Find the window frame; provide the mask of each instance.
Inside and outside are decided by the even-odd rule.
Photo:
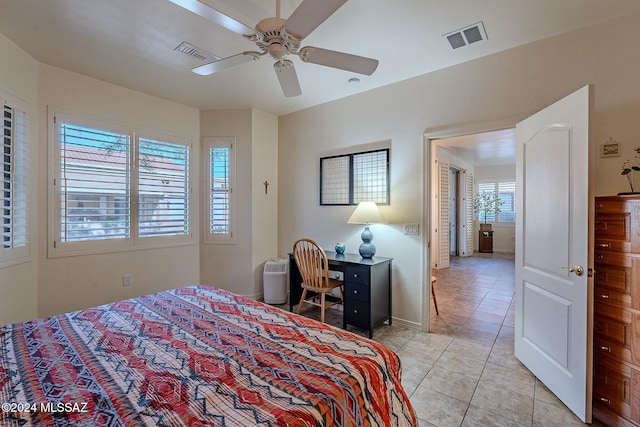
[[[236,137],[203,137],[203,152],[202,156],[203,162],[204,183],[203,188],[204,195],[203,199],[206,213],[202,215],[203,219],[203,244],[236,244],[236,204],[235,187],[236,179],[235,175],[236,171]],[[228,163],[228,179],[227,177],[228,195],[228,223],[227,228],[228,232],[224,233],[211,233],[211,197],[212,193],[211,184],[212,180],[211,175],[212,170],[210,150],[214,148],[226,148],[229,150]]]
[[[18,175],[22,181],[18,191],[18,197],[22,199],[23,206],[18,209],[24,209],[24,215],[20,217],[23,222],[24,230],[20,237],[25,241],[23,245],[5,248],[4,244],[0,245],[0,268],[4,268],[31,261],[31,216],[30,214],[32,205],[30,194],[31,184],[30,173],[30,169],[33,165],[31,158],[32,153],[29,142],[31,136],[32,122],[30,103],[8,93],[0,90],[0,100],[3,106],[3,121],[4,119],[4,110],[5,106],[11,108],[15,115],[16,110],[24,115],[25,126],[23,138],[16,141],[22,146],[17,149],[23,157],[16,159],[16,155],[11,157],[11,171],[12,175]],[[21,164],[24,168],[24,170],[16,172],[16,163]],[[14,233],[15,221],[11,223],[11,233]],[[12,146],[16,140],[12,138]],[[15,122],[12,120],[12,129]],[[11,218],[16,218],[13,214]],[[12,151],[15,155],[16,150]],[[16,206],[12,205],[12,209]]]
[[[320,206],[354,206],[363,201],[373,201],[378,205],[386,206],[390,205],[390,148],[384,148],[360,152],[322,157],[320,159],[319,202]],[[358,198],[356,194],[356,160],[360,157],[365,157],[377,153],[384,153],[384,200],[369,197],[362,197]],[[326,189],[323,187],[325,175],[325,163],[342,160],[343,166],[338,165],[338,170],[334,173],[337,186],[346,190],[345,198],[344,202],[327,202],[326,200],[330,194],[332,188]],[[382,179],[382,172],[378,171],[380,175],[374,178],[378,180]]]
[[[498,180],[492,179],[478,180],[475,185],[475,196],[481,194],[480,187],[483,186],[492,185],[493,189],[493,193],[499,198],[500,190],[500,186],[503,184],[513,184],[514,204],[514,221],[508,221],[500,220],[500,213],[493,213],[493,219],[486,222],[494,224],[511,225],[515,225],[515,219],[516,211],[515,213],[516,188],[516,184],[515,179],[508,179],[507,178]],[[478,222],[483,222],[483,218],[480,218],[481,214],[479,211],[474,214],[474,220]]]
[[[55,109],[50,107],[48,125],[49,146],[52,154],[49,158],[49,197],[48,206],[49,234],[48,254],[49,258],[88,254],[94,254],[163,247],[188,245],[193,243],[193,191],[193,144],[189,138],[170,134],[160,131],[146,129],[127,124],[113,122]],[[128,237],[113,239],[96,239],[73,241],[61,241],[62,224],[61,201],[62,191],[61,178],[61,148],[60,133],[61,123],[70,123],[77,126],[129,135],[129,151],[128,168],[131,175],[128,186],[130,204],[128,222],[129,222]],[[139,236],[139,191],[141,183],[138,168],[139,139],[153,140],[187,146],[189,164],[187,173],[188,189],[187,198],[187,232],[183,234],[155,236]]]

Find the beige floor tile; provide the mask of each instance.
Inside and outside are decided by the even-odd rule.
[[[488,358],[491,351],[492,347],[459,337],[456,337],[447,348],[448,351],[463,355],[486,362]]]
[[[555,427],[583,426],[586,425],[563,404],[555,404],[537,400],[534,405],[533,426],[546,427]]]
[[[521,427],[525,424],[520,424],[512,420],[500,416],[472,405],[469,406],[463,421],[462,426],[467,427],[476,427],[480,426],[485,427]]]
[[[480,380],[472,399],[471,404],[496,414],[503,417],[517,422],[521,424],[532,425],[533,415],[533,401],[532,397],[509,390],[501,386],[481,381]]]
[[[420,385],[422,387],[426,387],[461,401],[468,403],[470,402],[477,384],[477,379],[472,378],[459,373],[435,366],[428,374]]]
[[[416,391],[411,395],[410,400],[419,419],[427,421],[436,426],[459,426],[462,422],[468,406],[468,404],[426,387],[418,387]]]
[[[513,369],[494,364],[490,362],[486,364],[480,380],[497,385],[506,389],[522,394],[531,398],[534,398],[535,393],[536,379],[530,372],[520,369]]]
[[[455,372],[462,374],[475,379],[479,379],[484,368],[484,361],[460,354],[455,353],[447,350],[443,353],[437,361],[434,366],[439,368],[443,368]]]

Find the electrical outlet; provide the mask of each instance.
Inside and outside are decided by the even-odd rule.
[[[131,286],[132,282],[132,278],[131,275],[127,274],[122,276],[122,285],[125,286]]]
[[[419,233],[419,224],[415,223],[410,223],[412,224],[403,224],[403,228],[405,236],[406,235],[418,235]]]

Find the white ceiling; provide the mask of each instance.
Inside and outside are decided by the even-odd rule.
[[[516,132],[515,128],[500,130],[435,140],[436,146],[441,147],[451,154],[475,167],[516,164]]]
[[[283,95],[272,67],[273,61],[267,57],[208,76],[195,75],[190,69],[203,63],[173,49],[184,41],[223,57],[256,48],[254,44],[166,0],[0,0],[0,32],[41,62],[202,109],[256,108],[279,115],[291,112],[420,75],[614,17],[640,10],[639,0],[350,0],[302,42],[302,46],[311,45],[379,59],[381,64],[372,76],[359,76],[349,72],[301,62],[298,57],[293,58],[303,92],[302,96],[287,99]],[[275,0],[200,0],[252,28],[262,18],[275,16]],[[451,52],[442,40],[441,35],[481,21],[484,25],[489,40]],[[282,17],[288,17],[302,0],[282,0]],[[346,84],[351,77],[359,77],[362,83],[356,87]]]

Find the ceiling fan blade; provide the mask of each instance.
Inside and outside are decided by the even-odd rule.
[[[304,0],[286,21],[284,27],[287,33],[300,40],[306,37],[338,9],[345,4],[347,0]]]
[[[258,59],[259,55],[257,52],[244,52],[215,61],[192,69],[191,71],[197,74],[206,76],[237,65],[248,62],[254,59]]]
[[[371,75],[376,69],[379,63],[378,60],[336,51],[309,46],[301,49],[299,53],[300,58],[305,62],[331,67],[366,75]]]
[[[281,60],[283,61],[278,61],[273,65],[285,97],[294,97],[302,94],[293,62],[289,60]]]
[[[254,34],[254,29],[226,15],[211,7],[204,4],[197,0],[168,0],[173,3],[212,22],[213,22],[229,30],[244,36],[245,35],[249,36]]]

